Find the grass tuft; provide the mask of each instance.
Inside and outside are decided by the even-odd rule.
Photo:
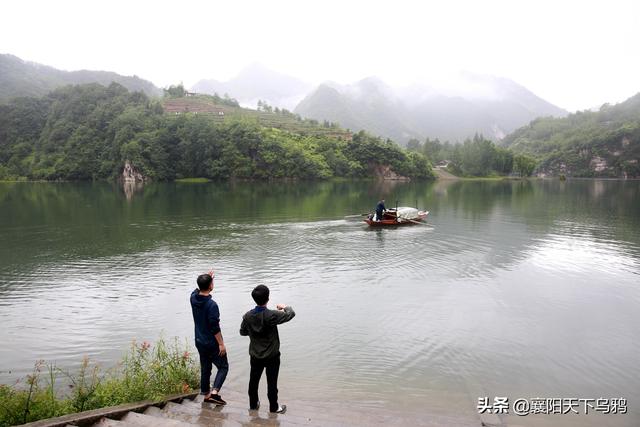
[[[0,385],[0,426],[10,426],[83,411],[149,399],[158,400],[168,395],[180,393],[188,393],[199,387],[199,366],[188,350],[188,345],[181,346],[176,338],[169,344],[162,337],[153,345],[147,342],[139,344],[134,342],[117,366],[109,370],[105,371],[85,357],[78,371],[73,373],[65,371],[41,360],[35,363],[33,372],[25,378],[12,385]]]

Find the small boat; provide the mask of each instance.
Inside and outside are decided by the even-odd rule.
[[[419,224],[423,223],[430,211],[421,211],[416,208],[408,207],[390,208],[384,212],[382,220],[378,220],[375,217],[376,214],[371,214],[363,221],[370,226],[375,227],[394,226]]]

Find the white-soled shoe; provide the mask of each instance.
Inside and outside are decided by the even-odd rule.
[[[285,413],[287,408],[286,405],[279,405],[279,408],[275,411],[271,411],[272,413],[283,414]]]

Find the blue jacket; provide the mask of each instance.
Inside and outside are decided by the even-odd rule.
[[[220,326],[220,315],[218,306],[209,294],[208,296],[199,295],[199,289],[195,289],[192,293],[190,299],[195,326],[195,338],[196,346],[219,347],[215,337],[216,334],[221,331]]]

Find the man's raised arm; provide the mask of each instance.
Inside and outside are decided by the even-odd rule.
[[[276,307],[278,311],[275,312],[276,316],[275,315],[276,324],[281,324],[289,321],[295,317],[295,312],[292,307],[285,304],[278,304]]]

